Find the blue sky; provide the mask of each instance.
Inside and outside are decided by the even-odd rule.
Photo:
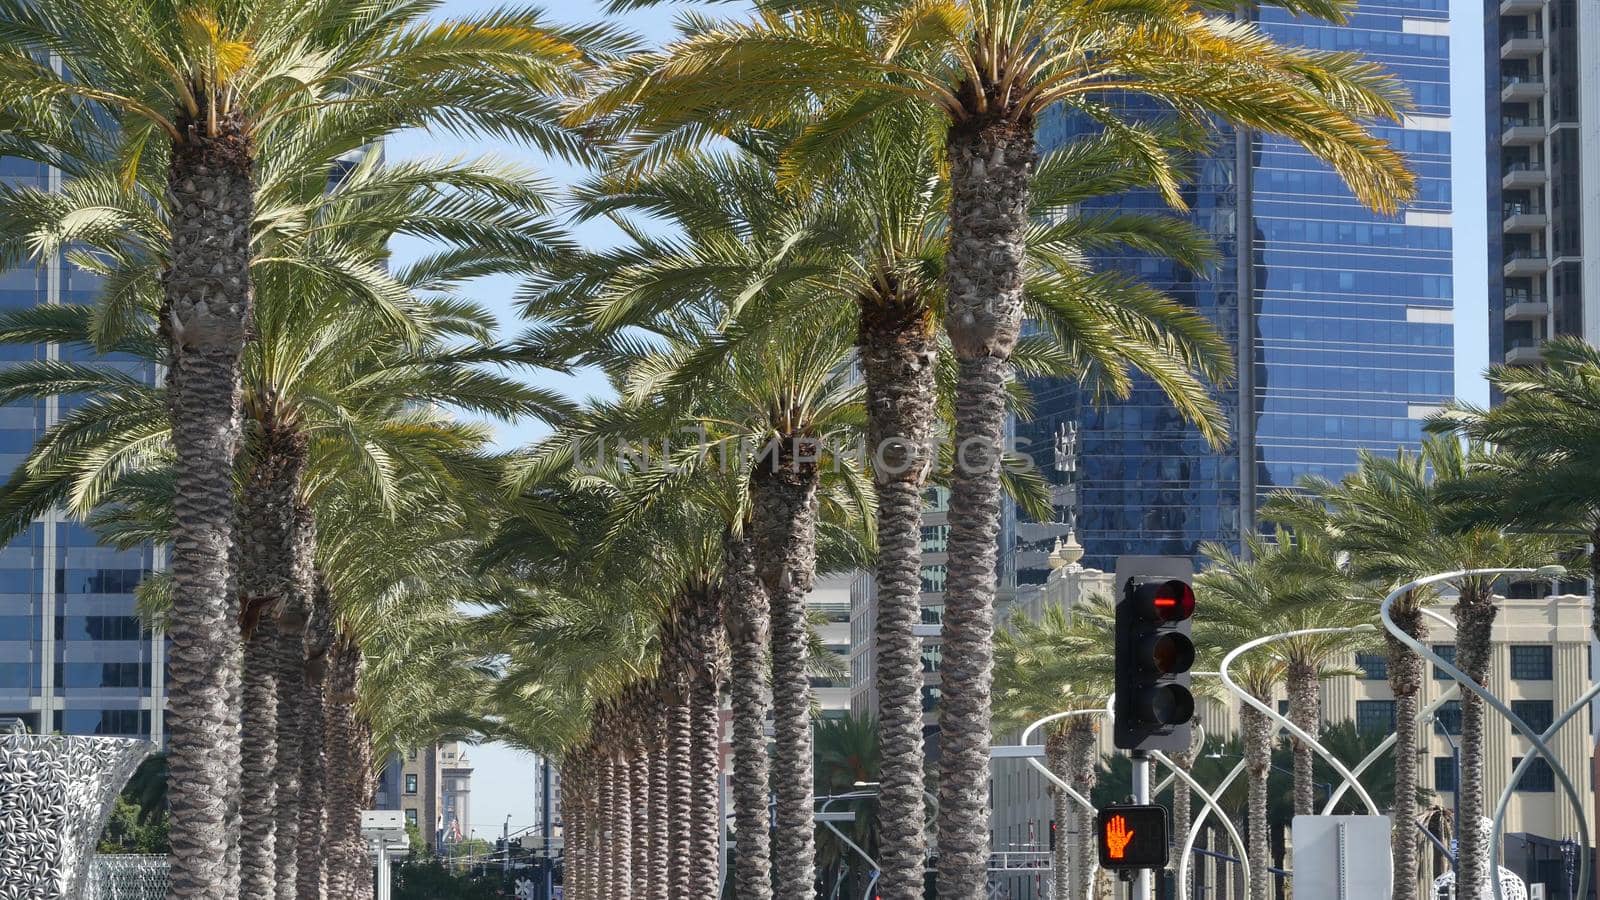
[[[1452,0],[1452,73],[1454,165],[1456,390],[1459,397],[1476,403],[1487,402],[1487,388],[1481,374],[1487,362],[1487,284],[1484,186],[1483,127],[1484,68],[1481,57],[1483,22],[1481,4],[1473,0]],[[537,772],[531,757],[498,744],[468,749],[476,769],[473,788],[471,827],[481,836],[496,837],[509,816],[513,831],[537,823],[532,794]],[[390,158],[496,156],[537,167],[556,183],[570,183],[583,175],[578,169],[512,145],[467,143],[453,136],[416,131],[393,138],[385,148]],[[510,279],[486,279],[476,285],[476,297],[500,317],[503,332],[510,334],[519,330],[513,303],[516,284]],[[670,34],[672,18],[683,5],[636,11],[624,17],[631,29],[656,42]],[[595,375],[561,376],[540,374],[540,381],[580,398],[606,390]],[[580,22],[601,18],[600,4],[592,0],[563,0],[552,7],[561,21]],[[498,440],[506,448],[526,444],[548,431],[539,423],[530,421],[499,427]],[[440,15],[468,14],[501,5],[493,0],[446,0]],[[579,237],[594,244],[606,243],[610,235],[602,224],[580,231]],[[402,241],[395,244],[395,254],[401,262],[424,250],[422,243]]]

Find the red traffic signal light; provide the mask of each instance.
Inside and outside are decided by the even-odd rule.
[[[1187,560],[1178,565],[1158,560],[1140,560],[1125,568],[1119,559],[1119,573],[1133,569],[1123,583],[1123,596],[1117,607],[1114,746],[1128,750],[1182,750],[1188,746],[1189,724],[1195,712],[1195,700],[1189,689],[1189,672],[1196,659],[1196,649],[1189,632],[1196,607],[1195,593],[1189,581]]]
[[[1165,866],[1168,860],[1168,829],[1166,808],[1148,803],[1147,805],[1119,805],[1103,807],[1096,816],[1096,833],[1099,861],[1102,868],[1114,870],[1158,869]]]
[[[1139,585],[1135,593],[1134,601],[1141,616],[1149,621],[1163,623],[1186,620],[1193,615],[1195,607],[1195,595],[1191,586],[1185,581],[1174,579],[1161,582],[1152,582]]]

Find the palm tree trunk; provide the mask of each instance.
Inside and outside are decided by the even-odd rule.
[[[1052,884],[1050,896],[1059,900],[1067,900],[1073,896],[1071,867],[1072,845],[1068,842],[1069,822],[1076,821],[1075,801],[1064,791],[1054,787],[1050,790],[1053,798],[1055,830],[1051,833],[1055,838],[1052,849]],[[1045,748],[1047,768],[1057,777],[1070,784],[1073,776],[1073,763],[1069,738],[1065,732],[1053,730],[1047,736]]]
[[[701,678],[692,695],[693,732],[695,740],[692,759],[693,792],[696,798],[694,809],[691,887],[693,896],[713,900],[721,895],[719,864],[720,839],[722,826],[720,805],[721,731],[720,696],[715,679]]]
[[[328,772],[327,840],[329,895],[338,898],[362,898],[372,896],[372,867],[360,829],[360,813],[372,799],[371,772],[372,768],[370,728],[358,714],[355,707],[363,663],[361,649],[344,639],[332,655],[329,677],[329,698],[327,725],[327,758],[333,763]]]
[[[732,741],[733,760],[732,789],[734,824],[738,850],[734,870],[734,895],[742,900],[772,900],[772,883],[769,804],[770,782],[766,724],[771,714],[772,698],[767,651],[770,632],[770,611],[767,593],[757,574],[749,538],[730,535],[724,537],[722,579],[731,655]]]
[[[648,740],[636,740],[630,760],[629,787],[631,849],[630,866],[631,880],[630,889],[633,900],[658,900],[651,895],[650,878],[651,819],[654,813],[651,796],[651,755]]]
[[[304,734],[308,715],[305,655],[306,632],[315,590],[314,568],[315,538],[311,511],[293,500],[293,495],[286,512],[290,519],[284,604],[277,621],[276,651],[278,668],[279,716],[277,757],[276,854],[277,900],[295,900],[298,887],[299,828],[301,811]],[[298,490],[298,471],[293,482]]]
[[[720,584],[704,586],[687,594],[692,605],[687,626],[695,663],[689,697],[694,742],[691,759],[692,790],[695,798],[693,809],[690,888],[694,896],[713,900],[720,896],[719,850],[723,825],[720,806],[721,742],[721,693],[728,669],[728,650],[724,625],[725,594]]]
[[[245,625],[244,667],[242,672],[241,747],[243,757],[256,772],[275,772],[277,748],[276,727],[278,698],[272,636],[276,626],[260,620],[270,605],[270,599],[245,599],[244,605]],[[276,896],[274,886],[276,877],[275,828],[276,778],[253,778],[243,780],[241,786],[241,819],[240,863],[242,900],[271,900]]]
[[[1473,692],[1463,689],[1460,693],[1461,722],[1459,803],[1457,883],[1459,896],[1477,898],[1486,886],[1492,891],[1489,880],[1491,848],[1484,832],[1475,826],[1485,816],[1486,806],[1484,773],[1485,717],[1483,701]],[[1473,586],[1463,591],[1454,607],[1457,626],[1455,665],[1480,685],[1487,681],[1490,666],[1492,629],[1497,610],[1489,590]]]
[[[955,464],[951,480],[949,555],[943,630],[940,793],[939,798],[939,897],[960,900],[982,896],[986,887],[990,837],[988,805],[996,557],[1000,507],[1000,454],[1007,413],[1005,384],[1009,358],[1020,332],[1024,241],[1029,225],[1029,182],[1037,153],[1031,124],[981,120],[952,126],[947,141],[951,180],[946,327],[959,362],[956,391]]]
[[[1187,783],[1181,779],[1175,779],[1173,785],[1172,815],[1173,825],[1171,837],[1172,855],[1168,865],[1175,875],[1182,870],[1180,854],[1192,824],[1192,802],[1191,791]],[[1194,728],[1191,733],[1190,747],[1182,753],[1174,754],[1172,758],[1175,765],[1187,773],[1191,772],[1196,758],[1203,748],[1200,728]],[[1193,870],[1191,869],[1188,880],[1190,890],[1188,896],[1193,896]]]
[[[649,900],[671,900],[671,883],[670,876],[672,849],[671,840],[672,804],[670,747],[667,741],[667,734],[672,716],[671,705],[659,704],[665,714],[657,724],[658,729],[651,755],[650,784],[650,807],[652,819],[650,828]]]
[[[929,308],[919,298],[867,299],[861,301],[859,331],[860,356],[865,382],[872,469],[878,496],[878,554],[876,562],[875,672],[881,748],[879,856],[882,874],[877,890],[885,900],[919,900],[923,897],[926,842],[921,640],[913,631],[921,620],[921,530],[922,492],[930,465],[937,341]]]
[[[688,686],[681,684],[669,712],[668,726],[670,821],[671,826],[669,848],[670,869],[669,876],[669,900],[700,900],[692,893],[693,813],[694,802],[692,768],[693,744],[693,722],[688,697]]]
[[[1292,663],[1287,670],[1286,680],[1289,703],[1288,716],[1295,725],[1314,737],[1320,735],[1320,685],[1315,667],[1302,663]],[[1297,738],[1292,743],[1293,805],[1294,815],[1313,815],[1315,810],[1313,763],[1313,749]]]
[[[1078,718],[1069,723],[1066,730],[1071,773],[1070,784],[1087,798],[1093,789],[1097,778],[1098,730],[1094,723],[1086,719]],[[1087,811],[1074,801],[1070,827],[1077,841],[1076,853],[1078,866],[1075,874],[1072,898],[1088,898],[1093,888],[1092,874],[1097,860],[1097,847],[1095,829]]]
[[[811,713],[812,693],[805,657],[809,643],[806,602],[814,581],[818,474],[810,439],[788,436],[772,454],[757,463],[753,476],[753,531],[756,566],[771,602],[774,729],[773,786],[776,797],[774,850],[775,894],[781,900],[809,900],[815,889],[814,765]]]
[[[626,804],[630,795],[630,766],[620,754],[611,753],[606,760],[606,808],[604,813],[606,821],[605,846],[607,871],[606,876],[608,897],[618,900],[631,900],[632,875],[631,871],[632,849],[631,816]]]
[[[304,730],[302,751],[300,817],[297,860],[297,900],[324,900],[327,896],[326,811],[326,780],[328,761],[326,753],[326,725],[329,667],[329,657],[333,642],[331,597],[325,580],[318,574],[315,579],[314,603],[308,628]]]
[[[167,717],[169,740],[171,843],[170,896],[176,900],[226,900],[242,888],[230,831],[239,791],[240,732],[229,706],[240,660],[238,612],[230,562],[235,538],[233,468],[240,435],[240,362],[252,310],[250,226],[254,218],[252,154],[245,123],[232,116],[222,119],[215,137],[192,121],[180,121],[186,139],[174,142],[167,180],[171,206],[171,263],[165,275],[161,330],[169,345],[169,400],[176,476],[171,561],[174,588],[167,633],[170,638]]]
[[[564,888],[576,900],[586,900],[587,893],[583,886],[584,874],[584,858],[586,854],[586,838],[584,834],[583,797],[583,764],[579,750],[566,753],[562,761],[561,798],[563,833]]]
[[[1387,636],[1389,682],[1395,703],[1396,744],[1393,751],[1395,763],[1395,794],[1392,814],[1393,900],[1417,900],[1418,862],[1414,824],[1417,818],[1417,763],[1418,741],[1415,721],[1423,674],[1422,660],[1406,646],[1391,636]],[[1425,640],[1427,632],[1420,611],[1411,604],[1411,597],[1393,610],[1393,620],[1406,633],[1419,640]]]
[[[1252,707],[1244,706],[1241,711],[1248,792],[1247,836],[1250,871],[1250,900],[1269,900],[1273,895],[1271,877],[1269,872],[1270,854],[1268,823],[1268,778],[1270,773],[1272,746],[1272,732],[1269,719]]]

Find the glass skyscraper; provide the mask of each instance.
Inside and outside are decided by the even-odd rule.
[[[157,564],[158,547],[121,551],[101,545],[91,530],[55,511],[41,518],[0,551],[0,718],[21,718],[32,731],[151,737],[159,743],[163,737],[164,681],[164,639],[143,627],[136,614],[134,589]],[[0,309],[10,310],[45,304],[94,302],[97,279],[58,254],[40,264],[26,263],[0,273]],[[0,406],[0,474],[8,475],[21,463],[37,437],[72,411],[74,400],[65,398]],[[0,367],[31,360],[58,359],[115,367],[147,379],[156,377],[148,365],[128,359],[92,356],[84,347],[0,345]],[[0,159],[0,176],[7,184],[52,189],[60,177],[49,168],[13,159]]]
[[[1336,477],[1353,467],[1359,448],[1388,451],[1420,442],[1422,420],[1453,395],[1448,0],[1367,0],[1343,27],[1299,19],[1272,8],[1257,13],[1261,27],[1284,43],[1359,53],[1403,78],[1415,101],[1402,123],[1377,130],[1405,153],[1420,180],[1420,195],[1396,216],[1381,216],[1362,207],[1328,168],[1290,142],[1264,135],[1220,129],[1210,149],[1192,162],[1186,192],[1191,220],[1215,240],[1221,259],[1199,276],[1146,255],[1104,256],[1097,263],[1135,273],[1206,315],[1234,348],[1241,373],[1218,393],[1235,438],[1229,447],[1214,451],[1180,418],[1153,383],[1141,379],[1128,400],[1095,404],[1074,382],[1034,380],[1035,416],[1019,427],[1040,467],[1050,472],[1053,440],[1063,427],[1077,425],[1078,471],[1073,484],[1057,491],[1062,516],[1074,511],[1087,565],[1107,570],[1123,554],[1192,555],[1203,540],[1237,545],[1263,496],[1312,473]],[[1019,580],[1042,582],[1050,543],[1061,528],[1035,525],[1020,530]],[[1054,115],[1041,122],[1041,146],[1048,151],[1089,126],[1072,116]],[[1165,209],[1152,193],[1137,192],[1097,203],[1102,208]]]

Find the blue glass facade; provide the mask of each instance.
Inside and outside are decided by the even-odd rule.
[[[1388,451],[1420,441],[1422,418],[1453,395],[1448,10],[1444,0],[1365,2],[1346,27],[1301,21],[1278,10],[1261,10],[1261,27],[1285,43],[1360,53],[1403,78],[1416,102],[1403,126],[1381,128],[1379,133],[1403,150],[1420,179],[1420,196],[1396,217],[1378,216],[1360,205],[1332,172],[1298,147],[1274,137],[1220,130],[1210,151],[1193,163],[1188,194],[1192,220],[1216,240],[1222,262],[1199,277],[1158,260],[1134,256],[1103,257],[1097,263],[1136,273],[1208,316],[1235,348],[1241,376],[1219,392],[1236,441],[1217,452],[1181,421],[1152,383],[1141,381],[1129,400],[1095,406],[1074,383],[1035,381],[1036,419],[1020,428],[1040,448],[1065,421],[1079,424],[1078,487],[1061,501],[1077,508],[1078,535],[1086,550],[1085,565],[1107,569],[1123,554],[1191,555],[1202,540],[1236,545],[1261,497],[1310,473],[1336,477],[1353,467],[1359,448]],[[1080,125],[1070,117],[1054,116],[1040,127],[1044,148],[1061,143]],[[1157,197],[1138,192],[1109,202],[1119,208],[1162,208]],[[1041,580],[1042,568],[1025,558],[1021,580]]]
[[[136,735],[162,739],[164,642],[140,624],[133,590],[157,563],[155,547],[121,551],[101,545],[91,530],[53,511],[0,550],[0,718],[22,718],[31,730],[75,734]],[[0,273],[0,309],[15,309],[50,303],[93,303],[98,287],[95,276],[59,256],[37,265],[29,264]],[[72,411],[74,398],[0,406],[0,474],[14,471],[43,431]],[[37,359],[60,359],[115,367],[148,380],[156,376],[150,366],[125,358],[92,356],[85,348],[40,344],[0,346],[0,367]],[[54,180],[48,168],[12,159],[0,159],[0,181],[49,190]]]

